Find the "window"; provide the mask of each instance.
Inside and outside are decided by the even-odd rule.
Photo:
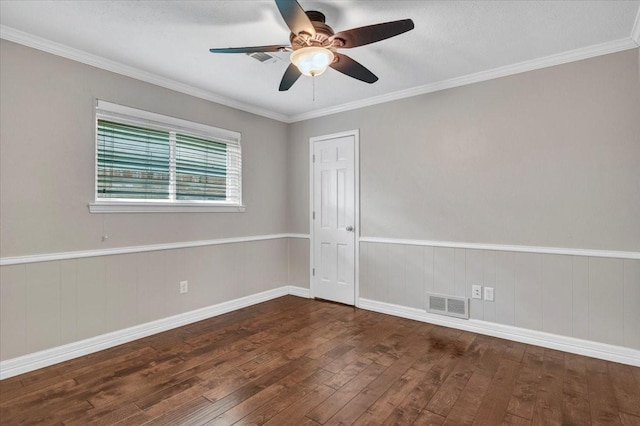
[[[244,211],[241,199],[241,153],[239,133],[135,109],[98,100],[96,116],[96,187],[95,202],[89,205],[92,212],[203,211]]]

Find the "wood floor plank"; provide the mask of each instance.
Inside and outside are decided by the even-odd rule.
[[[210,404],[206,404],[200,409],[184,415],[180,417],[180,421],[189,424],[203,424],[215,420],[217,417],[250,399],[264,390],[265,386],[261,383],[255,381],[242,386],[223,397],[215,401],[210,401]],[[276,375],[284,374],[281,369],[277,369]]]
[[[640,417],[634,416],[630,414],[622,412],[620,412],[620,416],[621,424],[624,426],[640,426]]]
[[[560,424],[562,420],[564,371],[564,358],[557,356],[557,352],[545,348],[543,359],[540,384],[537,394],[533,419],[533,424],[538,424],[542,425],[549,424]]]
[[[194,416],[194,414],[199,413],[211,406],[211,402],[205,398],[201,397],[197,397],[171,411],[147,421],[137,423],[139,418],[132,417],[122,422],[122,425],[135,425],[144,424],[148,426],[168,426],[188,423]]]
[[[14,386],[13,389],[7,389],[6,393],[0,396],[0,405],[9,403],[18,396],[24,395],[70,379],[75,379],[85,374],[91,375],[93,381],[115,374],[115,372],[121,370],[123,365],[129,365],[139,359],[143,363],[150,362],[144,358],[156,353],[152,348],[147,346],[139,349],[132,348],[129,352],[125,352],[116,356],[111,359],[96,361],[95,365],[81,366],[61,374],[50,375],[46,376],[42,375],[36,379],[30,378],[24,379],[26,385],[22,386],[18,388]]]
[[[20,424],[26,424],[40,422],[54,411],[64,410],[68,407],[76,407],[80,405],[85,406],[87,410],[93,407],[85,400],[71,399],[67,399],[67,394],[77,388],[78,384],[72,378],[28,394],[16,398],[10,403],[3,406],[0,412],[0,419],[3,424],[15,425]]]
[[[364,369],[356,376],[323,402],[308,413],[307,417],[319,423],[324,424],[333,416],[345,405],[345,401],[349,401],[385,371],[386,367],[374,362]]]
[[[503,355],[504,358],[512,360],[512,361],[521,362],[524,356],[527,346],[528,345],[519,342],[509,341]]]
[[[468,425],[472,424],[484,396],[493,378],[478,372],[474,372],[454,404],[446,418],[444,425],[451,426],[464,425]]]
[[[640,368],[634,368],[633,371],[633,375],[639,387],[640,385]]]
[[[488,348],[488,344],[480,339],[472,343],[464,357],[457,364],[455,368],[433,396],[427,405],[425,409],[432,413],[438,414],[444,418],[449,414],[449,412],[469,380],[477,366],[478,361]]]
[[[524,419],[520,417],[507,413],[504,418],[502,422],[502,426],[527,426],[532,424],[532,420]]]
[[[435,426],[442,425],[446,418],[437,414],[431,412],[425,409],[418,416],[412,424],[416,426]]]
[[[485,393],[481,404],[476,414],[473,424],[483,425],[486,424],[497,424],[501,422],[507,414],[507,410],[515,381],[522,364],[503,357],[491,383]]]
[[[529,420],[533,420],[536,399],[542,375],[542,363],[544,351],[541,347],[528,346],[523,357],[522,367],[519,374],[511,396],[507,411],[515,416]]]
[[[325,369],[334,373],[338,373],[351,364],[365,357],[370,362],[362,361],[367,365],[371,363],[373,358],[370,354],[373,354],[379,342],[395,332],[399,327],[398,323],[388,322],[375,322],[369,317],[365,317],[366,326],[362,327],[358,333],[348,339],[347,343],[353,345],[354,348],[338,359],[326,366]]]
[[[608,371],[611,378],[612,384],[618,407],[621,411],[635,416],[640,418],[640,386],[633,377],[631,367],[625,365],[613,363],[607,363]]]
[[[406,397],[409,392],[417,386],[426,373],[412,368],[410,368],[379,398],[365,410],[365,412],[353,423],[356,425],[372,425],[381,424],[383,420],[387,418],[399,403]]]
[[[487,347],[478,360],[475,370],[454,404],[446,418],[444,424],[451,425],[472,424],[478,410],[500,364],[500,360],[503,359],[504,352],[506,348],[505,342],[499,339],[493,339],[480,336],[475,341]]]
[[[286,296],[25,374],[0,381],[0,425],[36,424],[173,425],[191,424],[286,425],[354,424],[358,425],[405,424],[461,425],[602,424],[640,425],[640,369],[463,331],[381,314],[332,303]]]
[[[308,393],[272,418],[264,424],[270,426],[295,426],[307,423],[310,421],[316,424],[319,424],[305,415],[336,392],[335,390],[324,385],[319,384]]]
[[[588,376],[589,400],[592,423],[614,425],[621,424],[619,411],[611,379],[608,374],[607,366],[605,361],[589,358],[586,362]]]
[[[0,381],[0,399],[13,392],[19,396],[24,387],[19,377],[13,377],[11,378]]]
[[[250,414],[266,404],[277,396],[281,392],[285,389],[284,385],[277,383],[272,385],[268,386],[251,396],[242,400],[239,404],[212,419],[206,419],[200,424],[212,424],[229,425],[236,422]]]
[[[373,404],[398,378],[403,376],[410,367],[415,362],[415,358],[407,355],[399,358],[395,363],[390,366],[381,374],[370,383],[359,393],[345,404],[342,407],[326,424],[351,424],[363,414],[365,410]]]
[[[320,368],[316,372],[299,381],[294,380],[284,381],[285,389],[281,392],[268,404],[266,404],[244,417],[234,424],[239,425],[261,425],[267,422],[277,415],[305,397],[308,394],[314,391],[316,387],[326,381],[333,374]]]
[[[115,377],[105,382],[92,384],[99,391],[91,390],[89,395],[86,395],[87,400],[95,407],[105,406],[115,399],[129,398],[141,392],[153,392],[160,388],[173,385],[172,380],[166,380],[163,372],[182,362],[180,358],[176,357],[172,357],[157,363],[152,362],[142,368],[137,368],[133,371],[129,371],[121,377]]]
[[[135,403],[130,403],[122,405],[94,408],[81,412],[77,416],[64,421],[65,426],[80,426],[97,423],[106,424],[114,424],[131,417],[142,413],[142,411]]]
[[[586,364],[584,358],[573,354],[565,354],[565,369],[563,391],[563,397],[562,420],[564,424],[589,424],[591,421],[588,392],[588,386]]]
[[[588,387],[586,363],[584,357],[572,354],[565,354],[564,392],[573,395],[588,395]]]
[[[439,337],[431,340],[431,344],[437,349],[446,352],[429,371],[423,379],[395,408],[385,420],[383,424],[389,425],[400,424],[412,424],[445,380],[475,339],[475,335],[471,336],[462,332],[457,340],[443,340]]]
[[[563,424],[576,424],[574,425],[590,424],[591,422],[590,410],[588,396],[584,394],[568,391],[563,392],[562,420]]]

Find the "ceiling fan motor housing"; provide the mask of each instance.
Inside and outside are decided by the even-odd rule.
[[[309,46],[329,48],[340,47],[340,39],[329,40],[334,35],[334,31],[330,26],[325,23],[326,19],[324,14],[318,11],[305,11],[306,14],[310,20],[316,32],[315,36],[302,32],[299,34],[290,33],[290,41],[293,48],[295,50],[305,47],[311,47]]]

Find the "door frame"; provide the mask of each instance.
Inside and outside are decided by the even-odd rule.
[[[312,137],[309,140],[309,155],[308,159],[309,169],[309,213],[310,235],[310,250],[309,252],[310,260],[309,264],[310,294],[311,299],[315,297],[314,280],[313,270],[315,266],[314,263],[314,243],[315,243],[313,214],[314,208],[314,168],[315,166],[313,161],[314,143],[325,140],[351,136],[354,136],[354,204],[354,226],[355,230],[354,235],[354,306],[359,308],[359,272],[360,268],[359,261],[360,219],[360,170],[359,129],[356,129],[347,131]]]

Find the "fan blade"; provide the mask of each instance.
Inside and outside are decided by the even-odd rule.
[[[329,66],[342,73],[351,77],[370,84],[377,81],[378,77],[358,62],[347,56],[336,52],[334,54],[337,59]]]
[[[274,0],[285,22],[293,34],[298,35],[302,32],[309,34],[313,38],[316,33],[314,28],[310,20],[303,9],[296,0]]]
[[[267,46],[244,47],[236,48],[215,48],[209,49],[211,53],[244,53],[267,52],[278,52],[285,51],[291,47],[284,45],[269,45]]]
[[[279,91],[285,91],[289,89],[298,79],[301,75],[301,73],[297,67],[292,63],[290,63],[284,74],[279,87]]]
[[[406,19],[356,28],[336,33],[330,40],[340,39],[344,44],[336,47],[347,48],[351,48],[373,43],[390,38],[414,29],[414,22],[410,19]]]

